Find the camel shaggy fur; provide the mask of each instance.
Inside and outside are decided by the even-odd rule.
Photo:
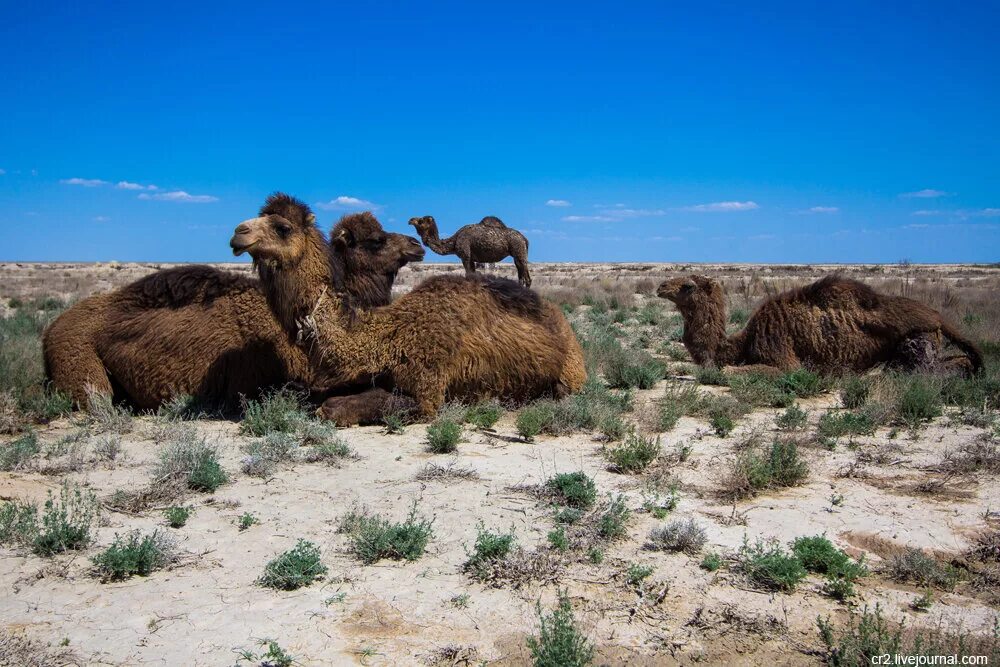
[[[763,303],[750,318],[743,330],[730,336],[726,335],[726,310],[722,285],[707,277],[692,275],[667,280],[658,287],[658,295],[675,303],[684,320],[683,342],[696,363],[703,365],[751,367],[758,370],[787,371],[803,366],[822,372],[863,371],[882,363],[908,368],[937,366],[941,368],[977,372],[982,366],[981,354],[975,345],[964,337],[936,311],[913,299],[879,294],[865,284],[835,275],[828,276],[814,283],[776,295]],[[965,355],[941,360],[936,357],[947,341],[958,347]]]
[[[77,404],[85,404],[88,387],[99,393],[111,394],[142,409],[154,409],[174,395],[188,394],[205,403],[233,407],[242,396],[255,397],[261,390],[294,382],[309,385],[309,365],[307,357],[273,316],[258,280],[209,267],[192,265],[158,271],[114,292],[86,298],[63,313],[43,334],[43,349],[47,373],[55,388],[69,394]],[[344,217],[333,230],[339,234],[349,230],[361,240],[343,258],[351,273],[344,286],[358,307],[367,308],[388,304],[394,276],[406,262],[421,260],[425,252],[414,237],[385,233],[370,213]]]
[[[415,227],[423,242],[436,253],[442,255],[456,255],[461,259],[467,275],[475,273],[478,264],[498,262],[509,256],[513,258],[518,274],[518,281],[526,287],[530,287],[531,283],[527,257],[528,251],[528,240],[522,233],[505,225],[500,219],[493,216],[487,216],[478,223],[464,226],[447,239],[440,239],[436,221],[431,215],[417,218],[411,218],[409,224]]]
[[[579,390],[587,378],[580,345],[560,310],[512,281],[497,278],[442,276],[429,279],[388,306],[359,312],[342,286],[349,270],[343,258],[355,242],[348,233],[330,237],[334,253],[324,253],[320,234],[311,221],[308,207],[290,196],[276,193],[267,200],[258,217],[239,224],[230,243],[235,253],[249,252],[255,261],[267,299],[284,328],[298,333],[313,362],[313,379],[329,387],[387,375],[398,392],[413,398],[422,417],[433,416],[448,397],[461,400],[492,396],[523,401],[545,395],[564,395]]]

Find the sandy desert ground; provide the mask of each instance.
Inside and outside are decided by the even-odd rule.
[[[594,664],[819,664],[831,659],[817,628],[817,618],[829,618],[839,633],[854,615],[877,605],[887,619],[944,636],[966,635],[969,642],[985,641],[995,655],[1000,576],[996,562],[968,564],[970,549],[998,529],[1000,497],[997,406],[944,405],[941,415],[921,424],[880,423],[872,434],[820,439],[815,433],[824,414],[842,414],[838,388],[795,400],[809,421],[793,435],[809,473],[802,484],[734,501],[723,494],[735,460],[749,447],[788,436],[775,422],[787,408],[758,406],[721,437],[706,416],[683,416],[667,431],[659,425],[663,404],[679,387],[721,397],[731,389],[702,383],[677,342],[678,322],[670,305],[651,294],[666,276],[695,270],[725,279],[731,310],[749,310],[765,295],[836,269],[890,292],[911,294],[941,309],[978,340],[997,341],[1000,322],[995,297],[1000,271],[996,266],[820,266],[535,264],[535,287],[563,306],[583,337],[599,326],[668,365],[667,376],[650,388],[632,390],[632,405],[622,418],[641,436],[660,440],[660,453],[648,468],[628,475],[613,470],[607,455],[622,439],[596,430],[523,439],[511,409],[489,430],[466,424],[455,454],[428,452],[426,424],[414,424],[393,435],[378,426],[342,429],[336,434],[354,453],[328,462],[309,462],[305,445],[262,479],[241,472],[246,447],[261,439],[241,434],[239,421],[208,418],[186,421],[140,414],[115,431],[79,413],[34,426],[40,453],[0,476],[0,501],[42,502],[66,481],[94,491],[105,507],[93,543],[85,549],[43,558],[16,544],[0,545],[0,664],[193,665],[261,664],[259,640],[272,639],[301,665],[348,664],[519,665],[532,661],[526,638],[539,633],[538,605],[547,614],[565,588],[578,626],[595,648]],[[870,572],[855,583],[856,595],[841,602],[824,591],[824,578],[812,573],[790,592],[764,590],[740,567],[742,545],[775,539],[783,548],[798,537],[824,535],[853,558],[864,556]],[[53,296],[65,302],[120,286],[165,264],[2,264],[0,270],[0,303],[12,315],[18,303]],[[193,433],[215,447],[231,481],[210,494],[188,491],[178,499],[129,512],[111,500],[115,491],[138,491],[150,484],[163,447]],[[363,564],[352,550],[351,536],[337,530],[347,512],[362,508],[400,522],[414,506],[418,515],[433,520],[431,539],[422,558]],[[116,538],[132,529],[169,533],[178,554],[168,567],[118,582],[102,582],[91,560]],[[557,507],[539,490],[555,474],[583,471],[596,482],[598,503],[579,523],[563,528],[572,543],[565,552],[553,546]],[[497,534],[513,530],[527,565],[512,581],[478,582],[463,570],[481,526]],[[266,563],[301,539],[317,544],[328,572],[317,582],[291,592],[257,585]],[[652,529],[689,518],[704,530],[706,542],[689,553],[649,549]],[[901,579],[889,563],[907,547],[920,549],[935,565],[956,576],[947,583]],[[586,530],[610,496],[620,495],[630,513],[624,538],[600,540]],[[425,264],[404,268],[397,285],[401,292],[432,272],[460,270],[457,265]],[[167,528],[162,510],[171,505],[189,505],[194,513],[182,528]],[[983,446],[978,465],[953,465],[972,442]],[[713,572],[701,566],[706,555],[719,554],[723,566]],[[236,523],[247,512],[260,520],[243,531]],[[914,605],[930,589],[932,602],[924,611]],[[643,565],[653,571],[640,581],[628,580]],[[663,506],[673,490],[679,500],[668,510]],[[1,448],[21,436],[0,436]]]

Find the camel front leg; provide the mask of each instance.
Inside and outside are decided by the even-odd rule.
[[[519,255],[514,257],[514,262],[517,270],[519,283],[529,289],[532,281],[528,267],[527,257]]]
[[[465,269],[466,276],[472,275],[476,273],[476,262],[473,261],[464,256],[460,258]]]

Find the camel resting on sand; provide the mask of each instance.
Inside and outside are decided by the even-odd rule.
[[[290,331],[299,332],[313,364],[314,381],[330,386],[354,383],[360,378],[388,376],[398,391],[415,399],[420,416],[431,417],[447,398],[470,399],[492,396],[526,401],[545,395],[560,396],[580,390],[586,379],[582,349],[560,310],[512,281],[497,278],[442,276],[428,279],[388,306],[367,311],[356,311],[343,287],[347,267],[343,258],[353,242],[348,234],[330,238],[334,253],[324,253],[321,236],[312,222],[307,205],[281,193],[270,196],[257,217],[239,224],[230,242],[235,254],[248,252],[254,259],[266,296],[279,321]]]
[[[154,409],[175,395],[188,394],[205,404],[235,407],[242,396],[253,397],[263,390],[293,382],[309,385],[309,363],[305,354],[273,316],[257,279],[206,266],[190,265],[158,271],[114,292],[92,296],[78,302],[57,318],[43,334],[43,349],[47,375],[56,389],[69,394],[78,405],[86,405],[88,387],[98,393],[109,394],[140,409]],[[338,234],[347,229],[364,229],[364,243],[357,243],[342,257],[351,274],[344,287],[360,309],[388,304],[395,275],[405,263],[422,260],[425,251],[414,237],[384,233],[371,213],[346,216],[335,228]]]
[[[493,216],[487,216],[478,223],[463,226],[448,238],[440,239],[436,221],[432,216],[410,218],[409,224],[415,227],[423,242],[436,253],[442,255],[456,255],[461,259],[467,275],[475,273],[478,264],[499,262],[509,256],[513,258],[518,274],[518,280],[524,287],[530,287],[531,283],[527,257],[529,244],[527,238],[520,232],[505,225],[500,219]]]
[[[817,282],[770,297],[753,314],[742,331],[727,337],[724,291],[720,283],[707,277],[692,275],[668,280],[659,285],[657,295],[675,303],[684,320],[683,343],[698,365],[745,366],[745,370],[788,371],[803,366],[822,372],[863,371],[882,363],[909,369],[926,367],[975,373],[982,368],[981,352],[936,311],[913,299],[879,294],[863,283],[835,275],[827,276]],[[949,342],[960,349],[964,355],[939,359],[940,349]]]

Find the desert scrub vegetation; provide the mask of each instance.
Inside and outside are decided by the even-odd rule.
[[[243,419],[240,425],[240,433],[244,435],[263,436],[273,433],[294,434],[307,419],[302,404],[303,396],[289,389],[283,388],[266,394],[257,400],[244,400],[243,405]]]
[[[538,636],[528,637],[527,643],[535,667],[582,667],[592,664],[594,653],[593,645],[577,626],[568,594],[565,590],[559,590],[557,607],[549,614],[543,613],[540,601],[535,606],[539,618],[540,628]]]
[[[89,546],[93,539],[93,532],[100,520],[100,507],[93,491],[85,491],[78,486],[63,484],[57,497],[50,492],[40,511],[36,505],[17,501],[6,501],[0,505],[0,543],[28,548],[39,556],[49,556],[69,550],[78,550]]]
[[[311,584],[315,581],[320,579],[327,573],[328,569],[321,561],[321,550],[311,542],[300,539],[293,548],[281,554],[267,563],[263,573],[257,581],[259,585],[280,590],[294,590]]]
[[[54,298],[27,302],[16,302],[13,313],[0,319],[0,433],[15,433],[34,422],[45,422],[71,412],[73,403],[68,396],[52,389],[46,380],[41,348],[41,335],[44,329],[59,313],[64,304]]]
[[[504,414],[504,407],[495,399],[493,400],[480,402],[468,408],[465,413],[465,421],[471,424],[476,428],[482,430],[487,430],[492,428]]]
[[[707,540],[705,529],[692,519],[677,520],[651,530],[647,539],[646,548],[652,550],[672,552],[683,552],[693,556],[699,552]]]
[[[925,587],[931,587],[943,590],[952,590],[959,580],[959,570],[949,563],[942,563],[922,550],[910,547],[906,547],[898,553],[891,555],[882,566],[881,571],[884,575],[893,580],[902,583],[910,583]]]
[[[463,570],[475,579],[484,579],[490,565],[506,558],[517,545],[516,538],[512,530],[507,533],[494,533],[486,529],[484,524],[480,522],[477,527],[477,535],[471,551],[466,550],[468,558],[463,565]]]
[[[731,500],[738,500],[753,497],[765,491],[801,485],[808,476],[808,465],[801,459],[796,441],[778,438],[766,445],[752,438],[732,461],[728,472],[723,478],[719,492],[722,497]]]
[[[96,573],[103,582],[124,580],[136,575],[147,576],[152,572],[165,566],[176,560],[176,548],[172,539],[167,535],[154,530],[150,535],[143,535],[136,529],[123,536],[117,534],[111,545],[93,558]]]
[[[659,455],[661,450],[659,439],[644,437],[633,432],[626,437],[623,444],[617,447],[603,449],[604,453],[613,470],[625,474],[641,472],[654,462]]]
[[[234,651],[238,654],[237,665],[244,661],[254,663],[260,667],[292,667],[298,663],[295,657],[284,650],[277,641],[269,638],[257,639],[257,646],[261,649],[265,649],[259,654],[249,649],[239,649]]]
[[[568,473],[560,473],[546,481],[545,489],[554,502],[574,508],[583,509],[589,509],[594,505],[597,495],[596,485],[592,479],[582,471]]]
[[[193,513],[193,508],[182,506],[173,506],[164,510],[164,516],[168,526],[172,528],[180,528],[186,525],[187,521]]]
[[[783,431],[801,431],[808,425],[808,413],[801,408],[796,403],[775,418],[775,424],[777,429]]]
[[[876,604],[874,608],[864,607],[860,613],[851,612],[847,623],[841,628],[834,627],[829,618],[817,617],[817,624],[820,638],[825,648],[825,662],[836,667],[863,667],[871,665],[877,656],[891,655],[920,656],[956,656],[957,664],[962,664],[962,659],[971,656],[985,656],[990,665],[1000,660],[1000,629],[995,622],[993,631],[989,634],[974,634],[960,627],[948,627],[941,621],[936,626],[907,628],[903,623],[892,622],[883,615],[880,605]]]
[[[179,432],[178,438],[164,448],[152,475],[157,483],[174,483],[196,491],[213,492],[228,481],[228,476],[219,461],[216,448],[208,444],[204,436],[199,436],[194,429],[185,429]]]
[[[33,431],[6,443],[0,444],[0,471],[10,471],[20,469],[26,466],[36,454],[41,451],[37,436]]]
[[[436,454],[451,453],[457,451],[462,435],[462,427],[459,421],[450,417],[439,417],[427,427],[427,442],[429,451]]]
[[[241,448],[245,455],[241,460],[241,470],[247,475],[266,479],[272,477],[277,465],[294,460],[299,449],[299,441],[293,436],[285,432],[273,431],[263,437],[246,444]]]
[[[131,432],[133,428],[133,416],[129,408],[123,405],[115,404],[111,395],[98,392],[88,387],[86,393],[87,418],[90,424],[100,432],[121,435]]]
[[[765,542],[759,539],[752,545],[745,540],[736,555],[735,570],[743,575],[752,586],[768,591],[791,592],[807,576],[807,571],[794,553],[788,553],[776,542]]]
[[[797,398],[806,398],[818,395],[829,389],[832,384],[820,376],[806,369],[798,369],[775,377],[754,373],[733,376],[729,380],[731,395],[738,400],[755,407],[772,407],[785,408],[791,406]]]
[[[613,391],[592,375],[578,393],[558,401],[550,400],[537,401],[523,408],[516,419],[516,427],[520,436],[527,441],[532,441],[538,434],[561,435],[581,431],[599,430],[610,439],[618,439],[625,433],[626,427],[621,415],[633,409],[633,397],[630,391],[619,392]]]
[[[304,453],[304,460],[311,463],[322,462],[337,466],[346,458],[356,458],[356,455],[346,442],[341,438],[335,425],[330,422],[313,420],[306,421],[301,430],[301,445],[308,448]]]
[[[801,537],[794,540],[791,546],[792,552],[807,571],[825,576],[824,592],[836,599],[845,600],[855,595],[854,582],[867,575],[868,571],[864,564],[863,559],[855,561],[844,552],[834,546],[832,542],[824,536],[819,535],[810,537]]]
[[[415,561],[423,555],[433,534],[432,524],[433,520],[418,516],[415,502],[404,522],[394,522],[382,516],[370,514],[363,510],[353,510],[342,518],[337,532],[347,534],[351,541],[351,548],[356,557],[365,564],[372,564],[384,559]]]

